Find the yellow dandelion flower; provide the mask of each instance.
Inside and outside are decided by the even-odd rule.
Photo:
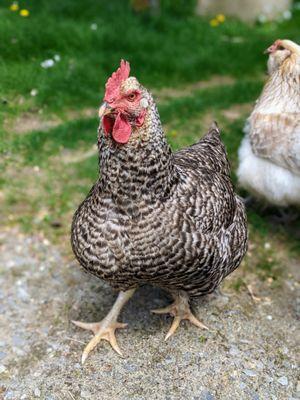
[[[216,20],[220,23],[223,23],[226,19],[225,15],[221,14],[219,14],[216,16]]]
[[[214,18],[215,19],[210,20],[210,25],[213,27],[215,27],[219,25],[219,21],[218,20]]]
[[[23,17],[28,17],[29,15],[29,11],[27,9],[24,9],[20,10],[20,15]]]
[[[19,7],[18,3],[15,2],[11,4],[9,8],[11,9],[9,10],[16,12],[14,11],[18,11]]]

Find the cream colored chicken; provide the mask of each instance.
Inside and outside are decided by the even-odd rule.
[[[269,78],[258,100],[252,113],[248,119],[244,130],[246,134],[239,149],[239,166],[237,172],[240,184],[256,197],[261,198],[272,204],[279,206],[300,205],[300,46],[289,40],[278,40],[265,51],[269,53],[268,68]]]

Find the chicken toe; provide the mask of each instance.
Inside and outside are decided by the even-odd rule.
[[[197,319],[193,314],[190,309],[189,301],[188,300],[188,296],[183,292],[174,294],[174,302],[170,305],[166,307],[160,309],[152,310],[153,313],[158,314],[163,314],[168,313],[172,315],[174,319],[170,328],[164,340],[166,340],[175,333],[182,320],[188,320],[194,325],[200,328],[209,330],[209,328]]]
[[[83,364],[86,360],[89,354],[97,345],[102,339],[109,341],[113,349],[122,357],[122,353],[116,339],[115,330],[120,328],[124,328],[128,325],[125,323],[120,323],[116,321],[123,307],[132,296],[135,290],[136,289],[131,289],[124,292],[120,292],[112,308],[105,318],[102,321],[94,323],[86,323],[78,321],[72,321],[75,325],[79,327],[84,329],[91,330],[94,334],[94,336],[86,346],[83,352],[81,360]]]

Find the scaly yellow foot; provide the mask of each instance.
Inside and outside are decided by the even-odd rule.
[[[112,322],[106,322],[105,319],[103,321],[96,323],[86,323],[78,321],[72,321],[75,325],[79,327],[84,329],[93,331],[94,335],[95,335],[90,341],[85,348],[82,355],[82,364],[84,363],[90,353],[102,339],[107,340],[111,345],[114,350],[121,356],[123,356],[119,346],[116,340],[115,334],[115,330],[119,328],[124,328],[128,325],[126,323]]]
[[[101,321],[96,323],[86,323],[78,321],[72,321],[75,325],[84,329],[91,330],[95,335],[90,341],[85,348],[82,355],[82,365],[87,358],[89,354],[97,345],[102,339],[109,341],[113,349],[122,357],[122,353],[118,344],[116,340],[115,334],[115,330],[119,328],[124,328],[128,325],[125,323],[121,323],[117,322],[118,315],[119,315],[122,308],[134,293],[135,289],[131,289],[125,292],[120,292],[112,308],[105,318]]]
[[[190,321],[194,325],[200,328],[208,330],[208,327],[198,320],[191,312],[189,304],[187,295],[184,293],[179,293],[181,294],[176,294],[174,303],[164,308],[154,310],[150,310],[156,314],[163,314],[168,313],[172,315],[174,319],[170,328],[165,338],[166,341],[170,336],[174,334],[180,324],[181,320],[186,320]]]

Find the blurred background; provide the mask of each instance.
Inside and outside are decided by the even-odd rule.
[[[295,391],[296,373],[293,330],[300,313],[294,294],[299,285],[295,278],[300,266],[300,219],[284,225],[276,220],[277,210],[257,204],[248,209],[250,240],[248,253],[239,269],[225,281],[225,291],[232,296],[220,306],[218,300],[200,308],[205,322],[218,330],[206,333],[185,329],[167,347],[159,346],[161,330],[166,328],[166,321],[149,316],[144,307],[153,308],[152,297],[161,307],[166,301],[144,291],[137,295],[136,309],[130,308],[124,319],[142,335],[128,351],[136,354],[142,340],[151,354],[142,354],[137,367],[116,360],[107,346],[93,354],[94,369],[83,370],[78,363],[82,342],[89,336],[70,327],[69,319],[80,319],[79,310],[96,320],[111,306],[114,295],[110,288],[81,272],[74,264],[69,239],[72,215],[98,177],[97,130],[98,125],[97,110],[104,95],[104,84],[123,58],[131,62],[131,73],[154,94],[168,139],[174,150],[192,144],[205,133],[214,119],[219,123],[232,167],[232,179],[236,185],[237,150],[243,137],[243,127],[266,80],[267,56],[262,53],[278,38],[300,42],[300,2],[287,0],[58,0],[0,0],[0,156],[0,298],[6,300],[0,314],[7,316],[0,344],[12,340],[9,356],[0,350],[0,398],[11,399],[35,398],[56,390],[62,397],[41,397],[47,399],[84,398],[95,399],[104,384],[107,396],[116,384],[132,398],[129,385],[109,374],[114,360],[126,382],[128,373],[140,380],[139,371],[149,371],[149,382],[155,376],[169,381],[181,374],[163,352],[175,355],[188,374],[193,364],[195,381],[212,388],[219,398],[268,399],[290,398]],[[214,399],[210,392],[204,397],[192,397],[190,377],[180,378],[185,391],[182,398]],[[154,368],[166,359],[165,371],[172,371],[168,379]],[[235,394],[228,388],[228,397],[219,393],[238,377]],[[151,353],[153,335],[157,335],[157,348]],[[96,395],[85,396],[83,391],[93,387]],[[11,387],[8,383],[10,367],[15,377]],[[199,348],[206,352],[199,368]],[[152,389],[141,386],[148,399]],[[27,331],[19,333],[20,318]],[[249,381],[257,382],[255,391],[248,385]],[[240,346],[244,353],[237,348],[240,336],[244,338]],[[245,198],[248,194],[237,187],[237,191]],[[191,361],[182,357],[188,350]],[[83,386],[87,375],[90,379],[89,385]],[[76,336],[81,340],[73,341],[68,336]],[[286,339],[289,349],[281,346]],[[61,390],[79,394],[75,397]],[[113,361],[106,363],[107,353]],[[217,366],[220,374],[214,379]]]
[[[97,108],[101,101],[105,82],[122,58],[130,61],[132,74],[154,93],[168,138],[174,150],[193,143],[207,130],[212,120],[217,120],[221,126],[232,166],[232,174],[234,181],[237,162],[237,150],[243,135],[242,129],[266,78],[266,56],[262,52],[278,38],[288,38],[300,43],[300,3],[283,0],[272,1],[170,0],[93,1],[89,0],[15,1],[5,0],[0,4],[1,148],[1,218],[4,226],[17,226],[25,232],[43,233],[53,241],[61,244],[64,252],[70,255],[69,230],[72,214],[97,177],[97,164],[96,133],[98,124]],[[264,210],[260,207],[249,210],[251,246],[258,247],[251,267],[265,278],[278,279],[275,271],[283,270],[280,259],[263,245],[262,239],[283,245],[285,256],[295,253],[299,255],[299,223],[284,227],[273,222],[272,216],[276,210]]]
[[[266,79],[266,56],[262,52],[278,38],[288,38],[300,43],[300,3],[287,0],[241,0],[237,1],[207,0],[130,0],[126,1],[56,0],[15,1],[5,0],[0,3],[0,71],[1,167],[5,172],[1,177],[1,211],[3,224],[16,224],[28,231],[44,231],[55,240],[63,238],[68,244],[69,226],[73,212],[97,176],[96,130],[98,125],[97,108],[101,101],[105,82],[122,58],[130,61],[132,73],[155,95],[168,138],[174,149],[191,144],[205,132],[213,119],[219,121],[232,165],[233,177],[236,165],[238,147],[243,135],[242,130],[246,118]],[[291,238],[276,225],[274,233],[266,215],[255,210],[249,210],[250,222],[255,235],[270,235],[286,241],[289,249],[293,247],[294,231]]]

